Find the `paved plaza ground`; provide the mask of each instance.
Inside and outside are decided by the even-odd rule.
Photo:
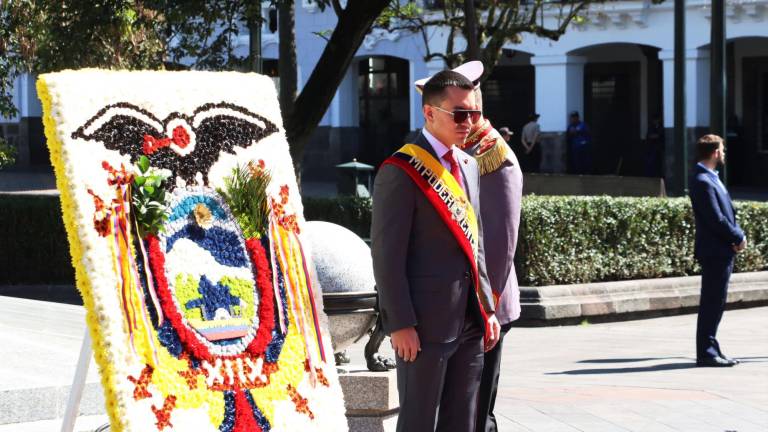
[[[720,332],[720,341],[727,354],[742,360],[742,365],[724,369],[696,368],[693,363],[695,315],[687,315],[622,322],[560,327],[512,328],[505,341],[502,378],[497,405],[501,431],[569,432],[630,431],[647,432],[768,431],[768,307],[726,311]],[[0,409],[8,406],[7,398],[18,395],[33,396],[32,388],[46,388],[60,408],[66,399],[61,388],[70,385],[84,329],[82,307],[0,297]],[[0,432],[59,431],[60,419],[0,425]],[[79,419],[75,431],[89,431],[106,421],[106,416],[86,416]],[[93,366],[89,378],[91,392],[98,390],[97,377]],[[351,351],[353,362],[362,362],[361,344]]]

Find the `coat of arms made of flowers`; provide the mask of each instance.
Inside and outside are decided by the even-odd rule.
[[[309,252],[301,240],[302,208],[272,80],[256,74],[197,72],[142,72],[83,70],[41,75],[37,90],[43,103],[45,130],[56,175],[71,252],[100,371],[112,427],[116,431],[347,431],[343,399],[333,363],[324,317],[316,302],[319,287],[313,283]]]

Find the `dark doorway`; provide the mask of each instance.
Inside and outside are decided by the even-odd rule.
[[[742,90],[744,119],[741,128],[743,138],[736,142],[728,141],[728,164],[729,180],[735,185],[763,189],[768,188],[768,157],[768,57],[744,57],[742,65],[743,86]]]
[[[585,65],[585,89],[584,93],[585,119],[592,135],[594,155],[594,174],[629,175],[641,175],[643,165],[643,154],[640,137],[640,62],[615,62],[613,63],[594,63]]]
[[[504,126],[509,127],[514,132],[510,144],[517,152],[519,149],[521,130],[535,109],[535,68],[529,64],[524,66],[496,66],[486,81],[482,84],[484,114],[497,129]]]
[[[359,60],[358,78],[359,98],[359,116],[362,141],[358,160],[378,167],[384,159],[400,147],[410,128],[409,116],[410,112],[409,98],[410,82],[408,61],[398,58],[381,56]]]

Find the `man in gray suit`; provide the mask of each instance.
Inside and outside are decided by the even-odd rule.
[[[481,172],[480,188],[484,203],[481,213],[481,218],[484,225],[486,266],[490,284],[497,302],[496,307],[496,316],[501,326],[500,339],[494,348],[486,352],[478,402],[477,432],[498,432],[498,427],[494,412],[498,386],[504,336],[512,328],[512,322],[518,319],[521,313],[519,288],[514,263],[521,212],[523,177],[520,165],[515,155],[499,132],[491,126],[490,121],[484,118],[475,124],[469,138],[462,148],[477,160]],[[475,92],[477,99],[477,105],[482,111],[482,94],[478,87]]]
[[[401,432],[453,431],[470,432],[475,430],[476,408],[484,351],[492,348],[498,340],[500,328],[494,314],[494,299],[486,276],[480,217],[479,171],[475,160],[454,146],[467,138],[473,121],[479,120],[481,112],[476,110],[472,83],[456,72],[442,71],[424,85],[423,98],[424,129],[414,144],[404,146],[382,165],[375,180],[371,234],[374,271],[379,296],[382,321],[396,353],[400,407],[397,430]]]

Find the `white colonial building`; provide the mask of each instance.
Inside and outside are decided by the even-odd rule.
[[[672,0],[653,5],[650,0],[612,2],[591,7],[587,19],[572,25],[558,42],[526,35],[520,44],[510,44],[484,84],[485,112],[497,127],[508,126],[518,134],[530,113],[538,112],[545,133],[543,171],[561,172],[565,169],[563,137],[569,112],[578,110],[592,131],[596,151],[596,171],[602,174],[638,175],[643,173],[644,141],[649,120],[659,116],[666,131],[667,148],[672,146],[673,106],[673,55],[674,33]],[[306,152],[304,180],[329,181],[336,179],[334,165],[356,158],[376,166],[422,124],[420,97],[411,82],[445,68],[440,61],[424,62],[425,44],[419,35],[375,30],[366,38]],[[768,0],[732,0],[726,2],[727,68],[727,111],[729,119],[729,180],[733,185],[768,189],[768,77]],[[687,125],[691,139],[708,130],[710,10],[708,0],[687,0],[686,65]],[[0,120],[0,129],[19,145],[21,168],[48,164],[43,142],[40,107],[31,76],[18,78],[15,98],[21,114],[13,119]],[[300,86],[306,82],[327,41],[316,34],[333,28],[336,18],[332,10],[321,11],[311,0],[297,1],[297,42]],[[266,73],[276,75],[277,41],[274,22],[263,27],[263,47]],[[429,40],[431,51],[438,51],[445,46],[439,30]],[[248,34],[241,35],[237,42],[242,53],[247,52]],[[274,21],[275,15],[264,2],[264,15]],[[669,162],[666,176],[675,176]]]

